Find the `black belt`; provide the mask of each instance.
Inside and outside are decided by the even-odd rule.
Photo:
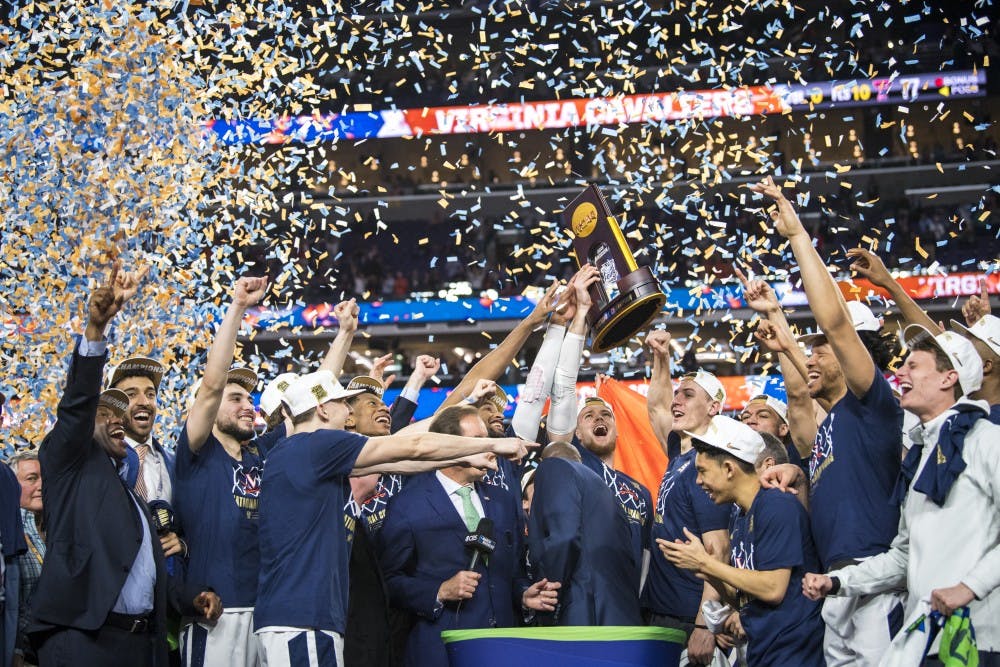
[[[117,628],[133,634],[144,633],[150,629],[151,621],[151,614],[140,615],[118,614],[120,613],[110,612],[106,620],[105,625]]]

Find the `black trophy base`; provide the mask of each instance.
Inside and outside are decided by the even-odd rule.
[[[602,308],[595,304],[588,314],[587,320],[593,332],[593,340],[591,348],[594,352],[603,352],[625,344],[629,339],[648,325],[661,311],[666,301],[666,297],[663,293],[657,281],[648,267],[642,266],[618,280],[619,295]]]

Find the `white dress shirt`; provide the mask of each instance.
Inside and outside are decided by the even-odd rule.
[[[462,499],[456,492],[460,488],[467,486],[473,490],[470,496],[473,505],[478,513],[480,518],[484,518],[485,514],[481,499],[480,499],[473,484],[463,485],[458,483],[444,475],[440,471],[436,471],[436,477],[444,488],[457,512],[464,522],[465,520],[465,512]]]
[[[153,447],[151,435],[146,442],[149,450],[144,460],[140,465],[146,490],[146,503],[156,500],[163,500],[172,505],[172,487],[169,472],[164,457]],[[140,443],[126,436],[126,443],[134,450]]]

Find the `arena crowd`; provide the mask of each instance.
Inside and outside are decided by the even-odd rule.
[[[337,304],[338,334],[313,372],[265,378],[233,361],[242,317],[269,292],[267,277],[238,277],[182,423],[163,425],[173,441],[155,439],[159,387],[169,365],[108,344],[108,328],[127,301],[142,305],[143,272],[115,268],[88,295],[87,325],[71,346],[56,422],[37,448],[21,451],[0,468],[0,537],[3,567],[2,665],[147,666],[448,666],[442,630],[538,626],[659,626],[683,633],[687,665],[1000,665],[1000,451],[1000,325],[985,291],[963,305],[964,322],[936,323],[897,285],[877,254],[854,248],[852,270],[890,293],[907,325],[897,337],[860,301],[846,302],[782,186],[767,178],[748,188],[769,206],[773,234],[788,244],[819,331],[796,338],[771,287],[738,271],[756,320],[756,343],[779,364],[788,397],[753,396],[735,418],[723,414],[725,387],[703,369],[675,378],[670,330],[654,329],[642,334],[653,362],[645,417],[669,460],[656,493],[614,467],[615,453],[631,446],[618,436],[615,409],[600,397],[577,402],[576,381],[588,335],[589,289],[601,276],[586,264],[564,284],[556,282],[505,339],[473,367],[430,419],[413,421],[421,387],[439,371],[439,360],[421,355],[399,398],[386,406],[382,373],[339,379],[359,323],[354,299]],[[509,397],[495,382],[535,331],[544,336],[509,424],[503,420]]]

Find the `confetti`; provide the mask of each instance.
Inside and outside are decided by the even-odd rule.
[[[344,114],[364,125],[380,113],[416,109],[426,119],[446,108],[551,101],[554,119],[570,107],[558,103],[581,98],[623,99],[636,93],[674,93],[678,104],[697,111],[734,94],[700,96],[690,93],[842,81],[852,104],[881,94],[860,82],[881,80],[898,92],[921,66],[948,71],[957,65],[913,61],[917,50],[943,49],[945,23],[954,28],[952,43],[976,45],[960,56],[978,70],[990,66],[982,40],[993,39],[988,2],[957,9],[858,3],[840,17],[825,6],[804,10],[790,3],[549,3],[533,12],[520,3],[373,3],[202,3],[77,3],[57,0],[19,5],[0,23],[0,194],[4,199],[0,300],[2,393],[17,400],[2,435],[6,449],[40,441],[54,414],[71,334],[81,329],[85,295],[113,258],[152,267],[139,302],[120,315],[112,333],[112,361],[135,352],[159,357],[172,367],[162,389],[158,436],[170,442],[233,281],[246,271],[271,275],[270,308],[382,294],[384,285],[365,280],[356,268],[373,247],[382,259],[401,257],[442,284],[457,278],[502,295],[519,294],[534,283],[571,274],[571,235],[556,224],[568,192],[600,179],[636,255],[669,286],[698,290],[726,283],[733,260],[777,281],[789,278],[790,252],[742,186],[774,172],[796,193],[804,220],[833,257],[864,235],[880,251],[915,248],[917,258],[895,256],[895,264],[916,270],[959,247],[965,223],[996,233],[995,206],[983,192],[965,210],[945,212],[940,246],[915,234],[919,219],[904,219],[870,188],[870,166],[911,161],[948,176],[966,168],[934,155],[934,141],[964,141],[957,155],[983,154],[998,128],[977,106],[948,101],[934,110],[904,95],[862,114],[854,107],[830,109],[827,97],[803,99],[813,109],[768,116],[735,112],[723,118],[693,112],[683,119],[394,139],[355,140]],[[241,354],[264,374],[311,361],[300,345],[270,344],[244,337]],[[697,312],[674,311],[696,329],[728,304],[710,290]],[[278,322],[272,325],[289,344],[299,335]],[[337,141],[309,139],[335,127]],[[437,296],[439,286],[424,285],[421,294]],[[469,112],[454,122],[479,122]],[[231,128],[218,135],[205,124]]]

